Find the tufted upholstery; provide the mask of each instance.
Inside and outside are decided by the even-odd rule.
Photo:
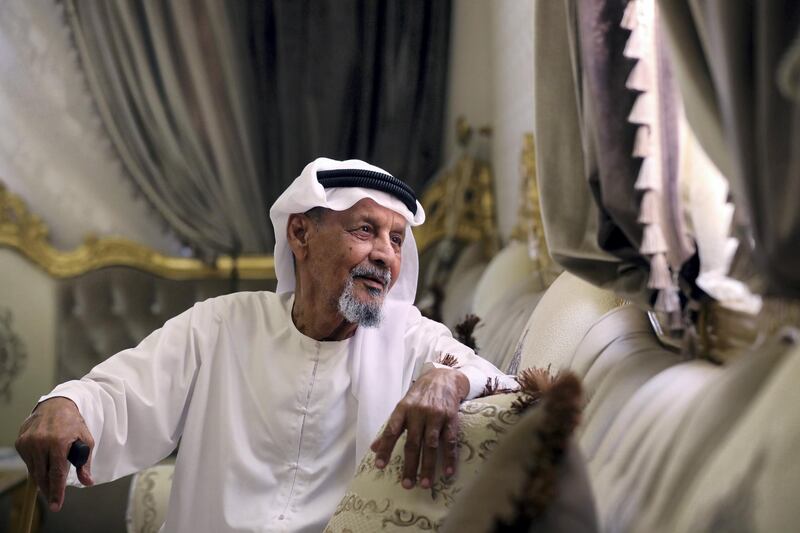
[[[191,307],[196,302],[230,292],[231,284],[229,280],[167,280],[128,267],[110,267],[58,282],[57,311],[59,318],[57,329],[57,378],[58,382],[81,377],[95,365],[116,352],[133,346],[172,317]],[[241,280],[238,285],[239,290],[273,290],[275,282],[270,280]]]
[[[482,246],[477,243],[472,243],[462,250],[451,271],[444,287],[444,299],[442,303],[442,322],[452,330],[456,324],[462,321],[467,314],[471,313],[474,290],[487,264]]]
[[[522,334],[521,340],[522,362],[520,368],[533,366],[544,367],[551,365],[555,368],[566,368],[570,366],[575,350],[583,336],[602,315],[620,304],[620,300],[612,293],[596,287],[567,272],[563,272],[548,289],[536,306]]]
[[[491,260],[484,271],[474,291],[473,304],[473,312],[480,317],[488,317],[493,308],[509,291],[515,291],[522,283],[529,283],[533,280],[538,280],[540,276],[536,272],[536,264],[530,259],[528,245],[517,241],[512,241],[496,255]],[[537,289],[544,291],[544,284],[539,281]]]
[[[791,329],[772,337],[723,367],[704,360],[689,360],[659,344],[644,312],[630,305],[610,310],[593,323],[575,349],[567,365],[582,378],[588,399],[577,440],[586,460],[602,531],[700,532],[705,531],[787,531],[796,529],[798,510],[794,496],[800,491],[800,469],[795,458],[800,441],[800,412],[787,406],[797,405],[800,398],[796,384],[800,376],[800,332]],[[566,359],[556,352],[551,362],[560,365]],[[541,363],[548,363],[545,351],[538,356]]]

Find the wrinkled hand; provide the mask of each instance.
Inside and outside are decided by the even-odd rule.
[[[470,385],[465,375],[455,369],[434,369],[422,375],[411,387],[390,416],[383,432],[372,444],[371,448],[376,454],[376,466],[383,469],[388,462],[396,442],[405,429],[408,433],[404,449],[403,488],[410,489],[415,485],[421,455],[421,466],[419,470],[420,487],[429,488],[434,478],[438,449],[442,449],[443,471],[448,477],[454,474],[457,460],[458,411],[460,402],[468,395]]]
[[[18,452],[26,464],[29,472],[49,502],[51,511],[59,511],[63,504],[67,476],[69,469],[67,455],[73,442],[80,439],[93,449],[94,440],[76,406],[71,400],[61,397],[55,397],[47,400],[38,405],[32,414],[23,422],[15,445]],[[91,453],[88,462],[77,470],[78,478],[83,485],[90,486],[94,483],[91,476]]]

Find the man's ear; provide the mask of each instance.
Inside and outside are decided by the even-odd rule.
[[[288,219],[287,228],[287,240],[289,245],[296,260],[303,260],[306,256],[308,252],[308,244],[309,232],[314,224],[305,214],[291,214]]]

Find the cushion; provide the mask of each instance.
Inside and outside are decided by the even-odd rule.
[[[474,505],[485,496],[479,489],[488,487],[487,483],[476,481],[488,475],[491,479],[494,468],[485,463],[493,457],[496,450],[507,448],[502,464],[508,465],[509,457],[528,459],[510,469],[517,472],[521,463],[530,467],[526,475],[516,476],[501,495],[502,503],[492,508],[508,510],[510,499],[522,491],[530,497],[519,509],[529,519],[543,520],[545,513],[558,491],[559,469],[567,456],[574,457],[566,450],[580,410],[580,383],[572,375],[559,378],[550,387],[550,382],[542,379],[546,372],[538,372],[538,378],[528,378],[524,393],[498,394],[466,402],[460,408],[459,457],[456,476],[447,480],[438,468],[433,486],[427,490],[418,486],[408,491],[401,486],[403,448],[405,435],[399,439],[388,465],[383,471],[374,466],[375,455],[370,451],[363,459],[354,478],[326,528],[325,533],[366,533],[403,529],[409,531],[441,530],[444,525],[450,531],[487,531],[466,527],[473,519],[471,512],[474,507],[487,508],[484,504]],[[582,469],[571,467],[562,471],[573,476]],[[515,519],[513,510],[500,518]],[[521,430],[515,430],[520,420],[526,420]],[[448,514],[452,509],[453,525],[449,526]],[[486,514],[492,521],[495,515]]]
[[[481,319],[474,331],[474,336],[476,344],[476,351],[482,357],[504,372],[511,374],[516,374],[520,368],[521,355],[518,349],[520,336],[533,310],[542,296],[544,291],[538,290],[540,283],[532,279],[528,279],[521,282],[494,303],[490,309],[483,315],[478,315]]]
[[[475,288],[487,264],[482,245],[478,243],[472,243],[462,250],[451,271],[443,288],[444,292],[444,298],[442,304],[442,322],[451,329],[471,312],[472,305]]]
[[[443,533],[481,533],[494,531],[557,532],[586,533],[598,531],[594,502],[585,465],[579,449],[569,438],[577,422],[581,400],[579,381],[570,373],[555,382],[551,391],[536,408],[527,410],[483,466],[478,476],[459,497],[444,523]]]
[[[800,489],[800,469],[793,458],[800,443],[800,417],[795,409],[785,408],[799,402],[796,383],[800,373],[798,338],[788,334],[773,337],[723,366],[704,360],[688,360],[660,345],[640,310],[627,306],[608,312],[591,328],[576,350],[572,368],[584,375],[583,382],[589,400],[576,438],[586,462],[602,531],[792,531],[800,518],[794,496]]]
[[[523,282],[537,281],[537,291],[544,291],[544,284],[536,271],[536,263],[530,258],[527,244],[516,241],[512,241],[492,258],[483,273],[475,289],[473,309],[473,313],[480,317],[488,316],[490,312],[500,300],[510,292],[515,292]]]
[[[126,520],[128,533],[157,533],[165,521],[172,483],[174,468],[174,464],[159,464],[135,474],[130,489]]]
[[[589,328],[606,312],[621,305],[621,301],[613,293],[596,287],[567,272],[563,272],[547,290],[536,306],[521,336],[525,340],[522,344],[522,367],[546,367],[551,364],[555,369],[570,368],[575,349]]]

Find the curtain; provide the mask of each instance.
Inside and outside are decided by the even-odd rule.
[[[69,21],[100,116],[125,168],[137,186],[179,236],[203,255],[269,251],[272,241],[260,179],[265,171],[263,147],[257,116],[251,111],[258,104],[257,83],[249,65],[244,27],[249,22],[245,4],[213,0],[177,1],[124,1],[64,0]]]
[[[673,313],[679,311],[676,278],[695,251],[684,229],[677,179],[678,132],[677,103],[668,62],[660,56],[656,20],[643,19],[648,25],[647,32],[636,25],[637,10],[652,13],[652,2],[613,0],[589,2],[565,0],[536,3],[535,54],[537,78],[535,109],[538,168],[546,237],[556,260],[568,270],[594,284],[612,290],[629,299]]]
[[[660,6],[670,35],[677,76],[687,111],[687,116],[703,147],[730,182],[740,221],[752,231],[753,248],[750,253],[763,284],[761,288],[765,294],[800,298],[800,210],[797,203],[800,198],[800,4],[795,0],[748,1],[740,0],[660,0]]]
[[[295,177],[307,162],[318,156],[366,159],[403,179],[419,193],[426,181],[433,176],[441,163],[450,19],[450,0],[403,0],[276,0],[252,3],[252,44],[262,98],[258,110],[267,129],[268,175],[276,178],[268,187],[270,195],[277,196],[284,184],[279,181]]]
[[[129,176],[175,232],[203,255],[271,252],[274,240],[265,210],[311,159],[321,156],[365,159],[387,169],[419,191],[440,166],[449,39],[450,1],[326,0],[223,1],[219,0],[127,1],[63,0],[83,66],[101,118]]]
[[[599,286],[609,288],[616,282],[623,261],[600,248],[597,238],[600,220],[599,210],[592,197],[585,171],[585,158],[581,124],[583,103],[580,71],[576,67],[578,55],[574,22],[568,15],[575,15],[562,0],[535,3],[534,58],[536,67],[535,90],[535,148],[537,155],[537,176],[546,241],[553,259],[569,271]],[[633,293],[642,280],[634,280]]]

